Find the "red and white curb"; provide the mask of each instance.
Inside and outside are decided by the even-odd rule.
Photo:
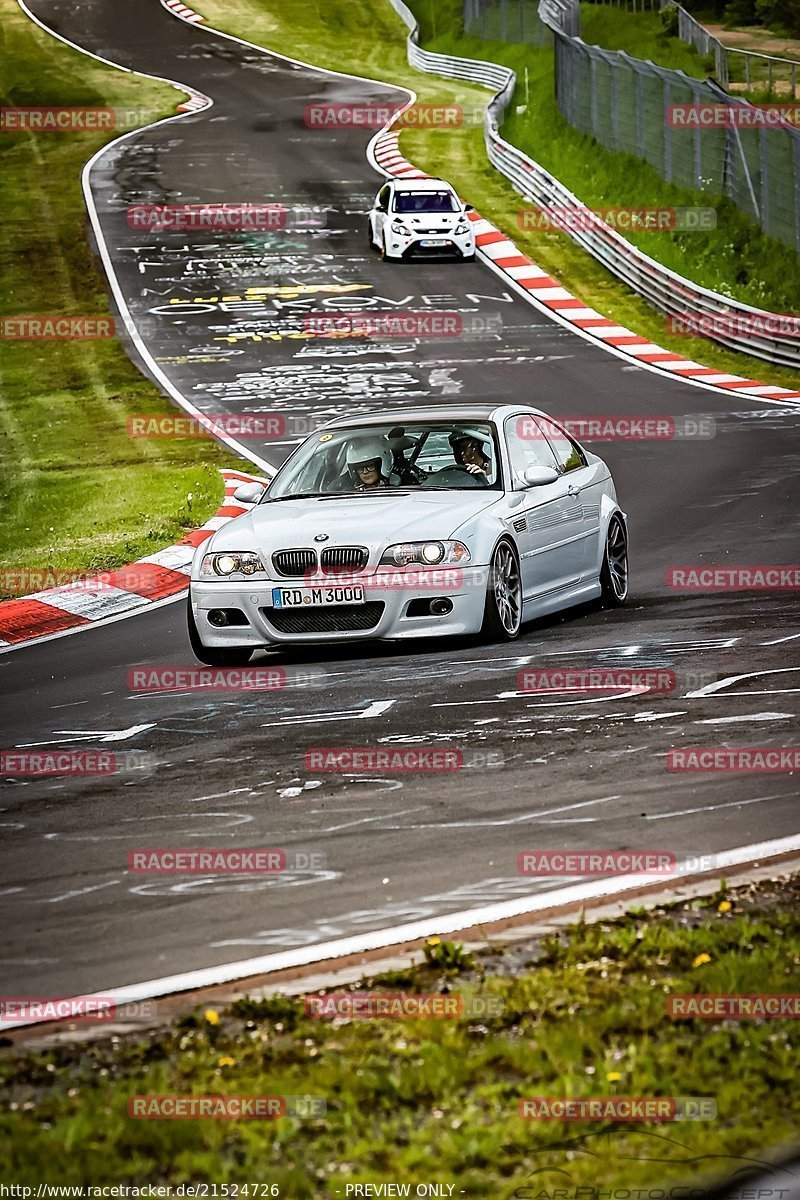
[[[800,391],[767,384],[705,366],[662,347],[605,317],[576,297],[520,251],[508,237],[488,220],[474,212],[469,215],[474,223],[477,249],[496,273],[503,276],[566,324],[571,325],[583,335],[638,363],[703,386],[776,401],[800,399]],[[399,150],[399,132],[390,130],[378,134],[371,146],[375,162],[387,175],[405,178],[428,178],[426,174],[407,161]]]
[[[176,544],[113,571],[21,597],[0,602],[0,652],[68,631],[74,632],[102,621],[178,595],[187,589],[194,550],[223,525],[254,506],[233,500],[233,493],[241,483],[265,482],[252,475],[224,468],[225,499],[215,515]]]
[[[194,10],[182,3],[182,0],[160,0],[163,7],[190,23],[195,24],[204,22],[205,18]]]
[[[210,103],[207,97],[190,90],[190,98],[177,106],[177,110],[183,112],[196,112],[204,109],[210,107]],[[186,91],[186,88],[180,88],[177,90]]]

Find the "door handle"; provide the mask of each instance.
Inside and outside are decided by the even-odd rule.
[[[567,492],[568,496],[575,497],[579,495],[581,489],[576,487],[572,484],[569,484]]]

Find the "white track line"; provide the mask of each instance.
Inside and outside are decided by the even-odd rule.
[[[194,113],[180,113],[134,129],[107,143],[94,154],[83,168],[82,181],[84,196],[98,248],[114,298],[129,336],[153,376],[180,408],[197,418],[202,418],[204,414],[184,397],[154,360],[140,334],[131,314],[114,268],[114,264],[100,223],[91,186],[91,171],[103,156],[124,141],[145,131],[165,124],[185,119]],[[191,96],[202,96],[204,110],[213,106],[213,100],[186,85],[168,78],[133,70],[95,54],[50,29],[28,8],[25,0],[16,0],[25,15],[44,31],[75,50],[106,65],[140,77],[165,83]],[[274,476],[276,469],[246,446],[229,436],[212,434],[241,457],[257,465],[267,476]]]
[[[264,955],[93,993],[91,998],[108,1000],[118,1006],[176,993],[194,990],[350,955],[368,952],[437,935],[447,934],[553,908],[615,898],[646,884],[669,884],[665,877],[639,874],[594,880],[483,906],[291,950]],[[716,856],[715,872],[800,850],[800,834],[720,852]],[[40,1023],[30,1019],[3,1023],[5,1029],[24,1027]],[[672,879],[679,881],[684,873],[679,870]],[[686,878],[693,877],[692,872],[685,871]],[[84,997],[70,997],[76,1002]]]

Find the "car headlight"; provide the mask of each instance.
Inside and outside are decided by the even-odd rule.
[[[462,235],[468,232],[470,227],[469,222],[465,221],[461,221],[455,226],[454,233],[457,235]]]
[[[406,236],[410,235],[410,230],[401,220],[395,220],[391,226],[392,231],[395,233]]]
[[[224,552],[207,554],[203,558],[200,571],[200,578],[228,577],[237,573],[248,575],[266,571],[258,555],[253,552]]]
[[[469,550],[461,541],[429,541],[394,544],[385,549],[379,564],[403,567],[412,564],[428,566],[457,563],[467,563],[470,559]]]

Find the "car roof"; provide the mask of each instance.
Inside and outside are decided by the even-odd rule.
[[[455,189],[446,181],[440,178],[421,178],[417,179],[394,179],[395,190],[402,191],[417,191],[440,190],[444,188],[454,191]]]
[[[338,417],[326,424],[326,429],[368,425],[400,424],[404,422],[423,421],[501,421],[507,416],[517,413],[528,413],[546,417],[545,413],[528,405],[488,403],[462,403],[442,403],[432,406],[421,406],[370,411],[345,417]]]

